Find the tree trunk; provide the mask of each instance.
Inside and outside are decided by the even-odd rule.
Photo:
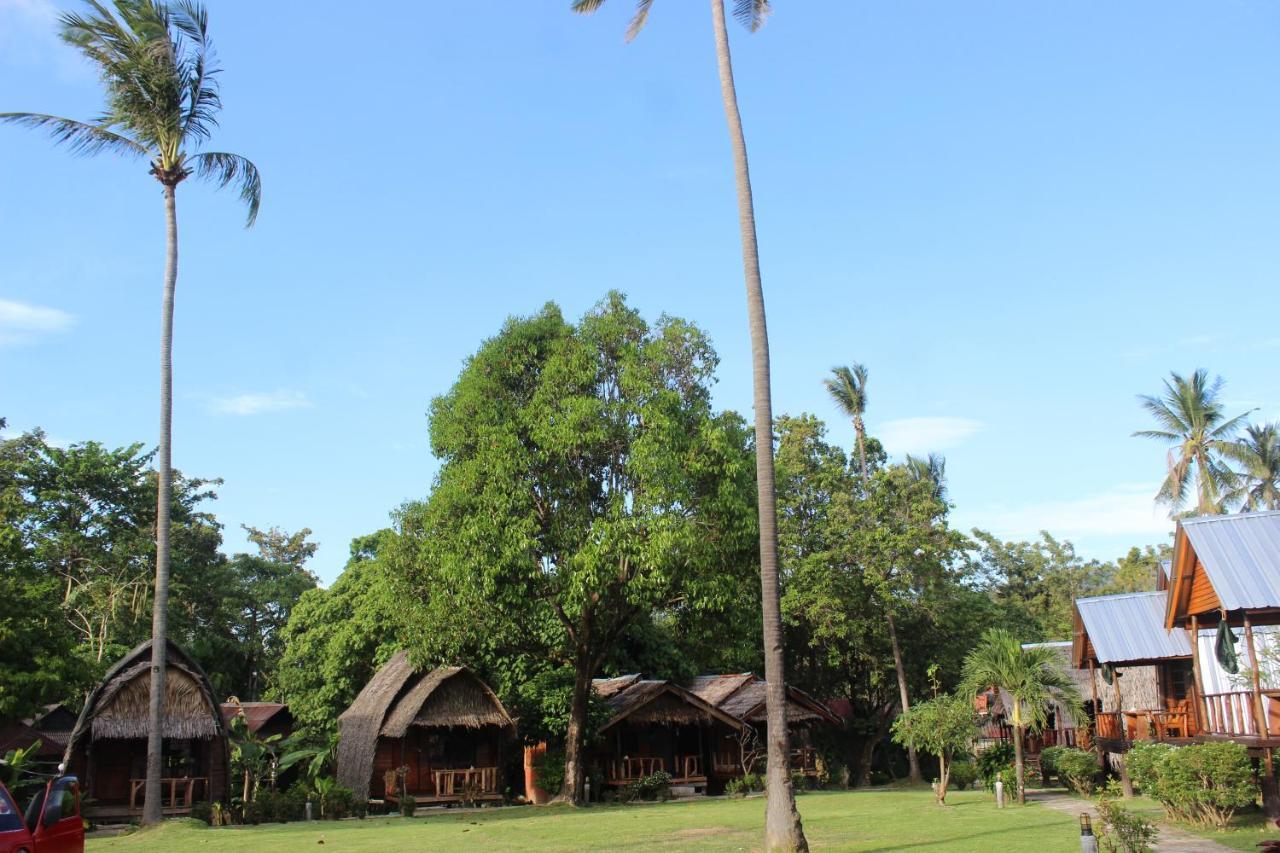
[[[585,792],[584,788],[585,774],[584,738],[587,715],[588,697],[593,673],[580,664],[576,669],[565,748],[565,768],[563,798],[571,804],[580,805],[585,802]]]
[[[153,607],[152,656],[144,807],[142,821],[145,826],[162,820],[161,787],[165,681],[167,662],[167,611],[169,584],[170,537],[172,400],[172,334],[178,259],[178,242],[175,186],[166,184],[164,191],[166,213],[167,251],[163,291],[161,333],[160,432],[157,456],[158,484],[156,527],[156,571]]]
[[[1025,804],[1025,774],[1023,744],[1023,727],[1019,724],[1014,724],[1014,733],[1015,762],[1016,794],[1017,801],[1021,805]]]
[[[781,622],[778,568],[769,347],[752,194],[744,133],[737,101],[725,17],[724,0],[711,0],[719,80],[733,154],[753,365],[754,417],[757,478],[767,716],[768,777],[765,835],[765,851],[808,851],[807,843],[796,806],[790,776],[789,734],[786,719],[785,664]]]
[[[950,763],[945,755],[938,756],[939,762],[939,777],[935,794],[936,800],[939,805],[945,805],[945,800],[947,788],[949,781]]]
[[[891,611],[886,611],[886,617],[892,648],[899,690],[901,707],[904,713],[909,711],[909,700],[907,683],[893,615]],[[914,746],[908,746],[909,766],[909,782],[913,784],[922,784],[923,780],[917,752]]]
[[[857,446],[860,459],[860,468],[862,484],[866,487],[868,480],[868,470],[865,446],[865,426],[861,416],[854,417],[854,424]]]

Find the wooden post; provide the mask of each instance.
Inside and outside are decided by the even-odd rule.
[[[1088,662],[1089,668],[1094,715],[1093,722],[1093,731],[1091,735],[1093,748],[1098,752],[1098,759],[1100,766],[1103,760],[1103,755],[1097,744],[1100,728],[1100,717],[1102,710],[1097,688],[1097,678],[1095,660],[1091,657]]]
[[[1191,615],[1191,622],[1190,633],[1192,660],[1194,699],[1192,705],[1196,720],[1197,734],[1204,730],[1209,723],[1208,708],[1204,703],[1199,655],[1199,634],[1198,619],[1197,615]],[[1203,707],[1204,715],[1200,714]]]
[[[1254,732],[1264,738],[1269,737],[1269,729],[1260,690],[1260,672],[1251,622],[1246,611],[1243,618],[1245,637],[1252,674],[1251,678],[1253,699]]]

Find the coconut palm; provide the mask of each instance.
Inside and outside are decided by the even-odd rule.
[[[914,482],[930,483],[935,497],[940,500],[946,500],[947,496],[946,475],[946,464],[945,457],[940,454],[932,452],[925,457],[918,457],[907,453],[903,465]]]
[[[60,17],[61,37],[97,67],[107,97],[103,116],[89,122],[30,112],[0,113],[0,120],[46,131],[77,154],[112,153],[149,160],[149,174],[162,185],[166,219],[167,252],[163,285],[160,361],[160,433],[157,457],[158,489],[150,719],[143,823],[161,820],[161,753],[170,551],[169,524],[171,494],[172,332],[178,257],[176,187],[191,175],[219,186],[235,185],[248,209],[248,225],[252,225],[258,213],[261,191],[259,172],[250,161],[238,155],[213,151],[194,151],[210,139],[221,105],[216,78],[218,72],[207,30],[207,13],[199,3],[182,0],[171,4],[157,0],[115,0],[113,10],[97,0],[89,0],[86,14],[66,13]]]
[[[851,366],[840,366],[832,369],[832,377],[823,381],[831,397],[843,414],[851,419],[855,432],[862,481],[865,488],[868,478],[868,467],[865,444],[865,425],[863,420],[867,404],[867,393],[866,389],[868,374],[867,368],[861,364],[855,363]]]
[[[765,846],[766,850],[808,850],[796,805],[789,770],[789,738],[785,709],[785,671],[778,574],[777,535],[769,348],[754,210],[746,145],[734,80],[724,0],[710,0],[719,80],[733,157],[752,355],[763,623],[763,638],[767,692],[768,800],[766,810]],[[734,0],[734,16],[752,32],[758,30],[771,10],[768,0]],[[640,0],[626,33],[628,40],[639,34],[646,22],[654,0]],[[572,0],[573,11],[590,14],[603,5],[604,0]],[[565,781],[576,791],[578,779]]]
[[[1197,369],[1189,378],[1174,372],[1164,382],[1164,393],[1159,396],[1140,395],[1141,406],[1157,421],[1159,428],[1134,432],[1134,436],[1151,438],[1172,444],[1168,457],[1168,473],[1156,496],[1156,501],[1170,506],[1171,514],[1177,514],[1185,503],[1194,478],[1196,497],[1195,513],[1201,515],[1222,513],[1225,495],[1236,486],[1236,476],[1223,460],[1232,453],[1234,446],[1232,439],[1248,413],[1226,419],[1220,397],[1223,381],[1220,376],[1210,382],[1205,369]]]
[[[1083,714],[1083,704],[1079,689],[1067,673],[1062,670],[1056,652],[1045,646],[1023,647],[1013,635],[1004,629],[994,628],[986,632],[979,643],[965,658],[962,673],[962,690],[968,696],[993,688],[1001,689],[1010,703],[1007,710],[1014,733],[1015,761],[1018,802],[1025,803],[1025,772],[1023,746],[1026,731],[1039,729],[1045,725],[1050,708],[1055,705],[1073,720],[1080,720]]]
[[[1226,455],[1240,466],[1237,486],[1228,498],[1231,503],[1238,503],[1247,511],[1280,510],[1280,424],[1271,423],[1263,425],[1251,425],[1246,428],[1246,434],[1226,451]]]

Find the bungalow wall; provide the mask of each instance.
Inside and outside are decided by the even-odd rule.
[[[374,756],[372,777],[370,781],[370,796],[376,798],[397,797],[395,774],[401,768],[406,768],[404,784],[409,794],[419,799],[432,799],[456,796],[460,788],[460,779],[448,780],[439,777],[440,771],[481,771],[475,778],[484,794],[500,794],[503,782],[504,744],[507,732],[496,726],[486,726],[478,729],[414,727],[404,738],[379,737]],[[451,780],[454,791],[449,791]]]

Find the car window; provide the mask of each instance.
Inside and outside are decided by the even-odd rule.
[[[51,826],[63,818],[75,815],[75,794],[69,781],[63,781],[54,784],[49,794],[50,799],[44,811],[43,821],[45,826]]]
[[[29,804],[25,816],[27,827],[33,832],[35,831],[44,803],[46,792],[46,788],[40,788]]]
[[[5,789],[0,788],[0,832],[6,832],[19,829],[23,826],[22,817],[13,800]]]

